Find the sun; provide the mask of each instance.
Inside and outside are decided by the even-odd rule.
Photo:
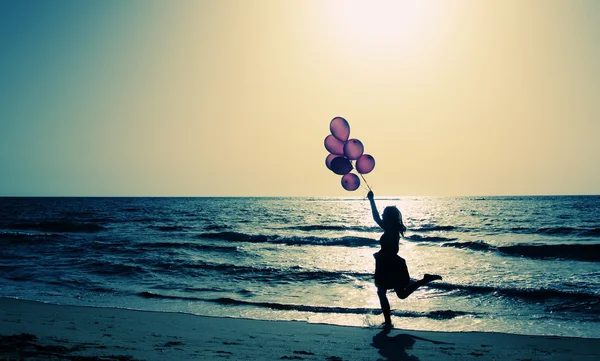
[[[427,39],[435,29],[435,23],[442,10],[443,3],[420,0],[381,0],[367,1],[352,0],[331,2],[331,9],[333,21],[331,25],[336,29],[336,33],[351,45],[362,50],[371,51],[388,47],[402,48],[415,47]]]

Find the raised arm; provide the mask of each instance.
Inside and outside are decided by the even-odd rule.
[[[371,208],[374,221],[382,228],[383,228],[383,223],[376,206],[374,199],[374,195],[372,191],[368,191],[370,192],[366,195],[369,200]]]

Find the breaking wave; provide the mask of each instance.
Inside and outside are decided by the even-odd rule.
[[[521,244],[506,246],[494,246],[482,241],[469,241],[467,242],[451,242],[441,245],[444,247],[450,247],[467,249],[477,251],[488,251],[495,252],[506,255],[539,259],[554,258],[596,262],[600,261],[600,244],[569,244],[549,245]]]

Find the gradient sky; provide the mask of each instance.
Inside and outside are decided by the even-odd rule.
[[[341,115],[351,123],[351,136],[360,139],[377,161],[376,169],[366,177],[377,195],[501,195],[600,194],[600,2],[595,0],[349,1],[243,1],[0,1],[0,195],[189,196],[364,196],[366,189],[351,193],[342,190],[340,178],[325,168],[323,140],[329,133],[329,120]]]

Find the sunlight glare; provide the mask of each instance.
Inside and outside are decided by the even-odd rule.
[[[432,2],[413,0],[385,0],[367,1],[354,0],[350,1],[335,2],[334,18],[339,31],[346,37],[352,40],[353,44],[359,46],[365,50],[389,46],[413,46],[423,40],[434,27],[435,13],[440,10],[434,6]]]

